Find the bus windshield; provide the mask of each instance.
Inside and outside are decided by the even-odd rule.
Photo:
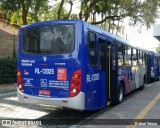
[[[23,49],[22,53],[40,54],[60,54],[72,52],[74,49],[74,26],[72,25],[54,25],[50,26],[45,26],[32,28],[28,29],[25,29],[23,32],[23,45],[22,43]]]

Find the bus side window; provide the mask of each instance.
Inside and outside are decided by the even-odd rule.
[[[143,52],[143,63],[142,61],[144,67],[146,64],[146,54],[147,53]]]
[[[133,49],[132,62],[133,66],[137,66],[137,51],[134,47]]]
[[[131,47],[129,46],[125,46],[125,52],[124,59],[124,63],[125,65],[129,65],[130,67],[131,63]]]
[[[138,50],[138,65],[142,65],[142,51]]]
[[[92,32],[89,32],[88,35],[88,44],[89,56],[90,62],[93,67],[97,66],[98,62],[97,56],[97,52],[96,39],[96,34]]]
[[[121,43],[117,43],[118,45],[118,64],[119,66],[123,65],[123,45]]]

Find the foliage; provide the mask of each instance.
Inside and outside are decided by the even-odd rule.
[[[130,25],[138,25],[140,26],[145,25],[148,29],[154,22],[155,18],[159,17],[158,16],[159,2],[158,0],[124,0],[57,0],[14,0],[14,2],[10,0],[1,0],[0,3],[0,8],[3,13],[4,13],[4,17],[5,19],[10,18],[11,22],[12,23],[17,22],[24,25],[40,21],[48,20],[63,19],[77,19],[77,18],[90,22],[95,25],[100,25],[104,27],[107,27],[108,31],[112,31],[116,28],[118,32],[121,28],[120,23],[123,19],[127,18],[130,22]],[[72,9],[75,2],[79,2],[80,7],[79,18],[78,15],[73,13],[73,9]],[[68,11],[66,8],[66,4],[69,9]],[[98,22],[97,19],[101,19]],[[50,4],[50,3],[54,3],[55,4]],[[95,17],[98,16],[98,18]]]
[[[85,21],[89,21],[93,24],[100,24],[105,22],[114,23],[115,21],[119,21],[125,18],[127,18],[130,20],[130,24],[133,25],[144,25],[148,27],[149,28],[151,24],[153,24],[156,17],[157,17],[159,4],[158,5],[158,0],[153,0],[155,1],[149,0],[142,0],[144,1],[138,0],[100,0],[102,1],[96,0],[81,0],[81,10],[79,15],[80,17],[80,19],[84,19]],[[89,19],[91,18],[90,16],[91,12],[93,15],[97,14],[101,14],[102,16],[100,21],[95,21],[93,17],[93,19]]]
[[[79,17],[75,14],[71,14],[72,10],[73,2],[72,0],[62,0],[59,2],[58,2],[55,0],[54,0],[55,4],[51,6],[50,4],[49,6],[49,0],[16,0],[13,2],[10,0],[3,0],[1,1],[0,2],[0,9],[3,13],[4,15],[4,19],[8,20],[9,17],[9,19],[12,24],[16,22],[16,23],[24,25],[40,21],[48,20],[63,19],[77,18]],[[70,9],[68,12],[63,5],[68,4],[70,5]],[[53,3],[53,0],[52,1]]]
[[[4,15],[4,17],[5,19],[9,17],[12,23],[16,20],[20,21],[21,24],[21,21],[23,25],[29,24],[28,23],[29,20],[29,23],[32,22],[37,22],[38,20],[38,13],[41,9],[45,9],[47,10],[48,5],[48,1],[46,0],[14,0],[14,2],[10,0],[1,0],[0,4],[0,8]]]
[[[9,58],[1,58],[0,61],[0,84],[5,83],[15,83],[16,81],[16,71],[17,59],[15,58],[11,58],[7,57]]]

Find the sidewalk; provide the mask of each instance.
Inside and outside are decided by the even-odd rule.
[[[138,92],[133,95],[120,104],[116,106],[115,106],[111,109],[94,118],[94,120],[89,121],[84,125],[79,126],[79,128],[160,128],[160,120],[159,122],[160,117],[159,112],[160,114],[160,81],[157,81],[153,83],[145,86],[144,90]],[[131,125],[131,123],[127,124],[128,121],[135,123],[135,125]],[[143,126],[141,126],[140,122],[141,123],[144,123]],[[137,121],[140,121],[137,125]],[[123,123],[120,125],[121,121]],[[145,120],[146,118],[147,122]],[[111,119],[113,120],[108,120]],[[117,124],[115,123],[118,122]],[[113,125],[108,125],[111,124]]]
[[[0,84],[0,93],[3,92],[12,91],[16,90],[16,85],[17,87],[16,83],[12,83],[10,84]]]

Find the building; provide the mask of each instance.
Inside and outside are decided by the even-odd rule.
[[[157,24],[153,25],[153,35],[156,39],[160,41],[160,24]]]

